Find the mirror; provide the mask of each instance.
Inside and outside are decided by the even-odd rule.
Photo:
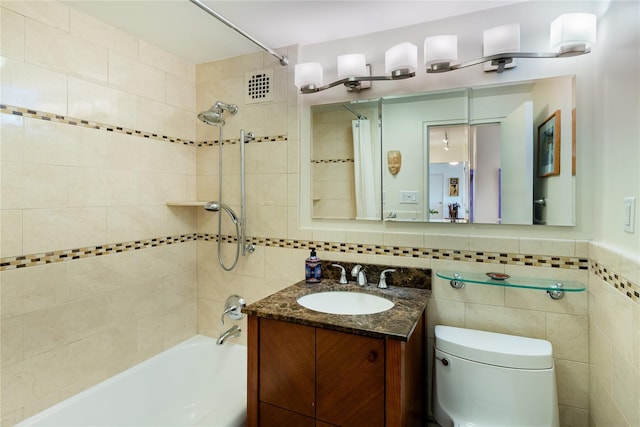
[[[371,100],[325,105],[311,106],[312,147],[311,152],[312,203],[312,218],[337,219],[381,220],[381,196],[382,192],[381,173],[380,100]]]
[[[312,107],[312,156],[313,218],[370,219],[405,222],[438,222],[492,224],[538,224],[560,226],[575,226],[575,76],[562,76],[507,84],[463,88],[412,95],[385,97],[379,100]],[[374,194],[360,198],[373,201],[378,210],[373,214],[358,214],[356,208],[356,180],[355,167],[353,123],[359,114],[377,119],[369,122],[372,148]]]

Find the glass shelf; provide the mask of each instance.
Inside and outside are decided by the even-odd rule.
[[[450,281],[451,286],[458,289],[463,287],[465,283],[469,283],[487,285],[508,287],[541,290],[546,291],[549,296],[553,299],[561,299],[565,292],[582,292],[586,290],[585,286],[581,283],[576,281],[563,280],[541,279],[518,277],[507,277],[503,280],[493,279],[482,273],[459,272],[444,270],[436,272],[437,277]],[[498,275],[504,275],[501,273],[494,273]]]

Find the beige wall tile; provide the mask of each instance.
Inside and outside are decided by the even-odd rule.
[[[108,69],[108,82],[110,86],[123,90],[127,92],[161,102],[164,102],[165,96],[165,73],[155,68],[138,61],[136,59],[113,52],[109,52]]]
[[[384,244],[388,246],[409,247],[424,247],[424,235],[421,233],[413,233],[391,232],[385,232],[383,236],[384,240]]]
[[[108,299],[105,295],[92,298],[76,301],[59,306],[31,312],[24,315],[24,353],[26,359],[60,347],[91,335],[104,329],[107,324]]]
[[[610,285],[591,275],[589,291],[590,295],[589,308],[589,314],[591,321],[597,325],[608,338],[611,342],[616,352],[620,353],[626,360],[633,360],[633,345],[634,341],[633,316],[632,304],[629,303],[628,298]]]
[[[589,411],[585,409],[577,408],[572,407],[563,405],[559,405],[559,411],[560,425],[563,427],[574,427],[589,426]]]
[[[606,427],[610,426],[623,427],[632,427],[619,410],[609,394],[601,392],[600,390],[592,390],[590,400],[590,425],[597,427]]]
[[[2,417],[0,421],[1,425],[7,425],[11,426],[16,424],[21,421],[25,418],[24,413],[24,409],[20,408],[13,411],[5,411],[2,413]]]
[[[463,250],[469,250],[469,236],[447,235],[437,235],[425,234],[425,247],[432,248],[442,249]]]
[[[99,46],[128,56],[134,58],[138,58],[138,40],[134,36],[130,35],[123,31],[102,22],[73,8],[70,8],[70,33],[73,35],[96,44]]]
[[[178,77],[171,74],[165,74],[165,98],[166,103],[185,110],[195,113],[195,98],[196,100],[195,87],[193,81]]]
[[[3,162],[2,169],[2,193],[1,197],[3,209],[36,208],[43,206],[48,206],[54,208],[59,208],[67,206],[67,169],[61,166],[26,163]]]
[[[125,127],[140,130],[150,130],[148,129],[140,129],[138,125],[138,100],[136,96],[116,89],[70,77],[69,82],[69,115],[73,117],[112,125]],[[51,108],[42,108],[43,111],[51,111]]]
[[[67,115],[67,77],[63,74],[9,59],[5,59],[1,76],[3,103],[61,115]],[[73,114],[69,108],[69,114]]]
[[[0,160],[4,161],[19,162],[24,160],[25,131],[24,126],[25,119],[20,116],[5,114],[0,114],[0,138],[2,138],[2,144],[0,144]]]
[[[589,369],[588,364],[579,362],[556,359],[555,361],[558,401],[559,404],[585,409],[589,409]]]
[[[78,260],[67,264],[67,280],[64,287],[67,291],[69,299],[80,299],[93,297],[105,294],[125,287],[134,286],[142,277],[138,263],[138,257],[136,252],[125,252],[108,256],[92,257]]]
[[[21,15],[3,7],[1,11],[0,22],[0,37],[1,43],[0,48],[3,56],[20,61],[24,61],[24,17]]]
[[[121,242],[133,240],[146,239],[156,237],[164,234],[165,220],[165,206],[119,206],[108,208],[106,219],[106,241],[111,242]]]
[[[541,339],[545,339],[546,334],[545,327],[545,314],[541,312],[515,309],[504,307],[467,303],[465,309],[465,327],[472,329],[522,336]]]
[[[24,210],[23,215],[23,250],[27,253],[37,253],[55,250],[76,248],[100,244],[106,242],[107,232],[107,211],[101,207],[81,207],[77,208],[39,209]]]
[[[4,257],[15,256],[23,254],[22,237],[22,212],[19,210],[2,210],[0,213],[0,223],[1,227],[0,234],[0,257]]]
[[[525,254],[539,254],[546,255],[569,256],[575,256],[576,244],[574,240],[544,239],[530,238],[519,238],[520,253]]]
[[[589,336],[588,317],[563,314],[546,313],[546,339],[552,343],[553,347],[553,356],[556,358],[582,362],[589,362]]]
[[[519,238],[498,237],[478,236],[470,236],[469,241],[469,249],[473,251],[490,252],[515,253],[519,253]]]
[[[174,55],[159,48],[141,39],[139,43],[140,56],[140,60],[144,63],[183,79],[192,83],[195,83],[195,74],[190,74],[191,69],[188,63]]]
[[[82,77],[96,82],[106,82],[108,74],[108,62],[107,49],[100,47],[81,38],[70,35],[69,33],[27,18],[25,22],[25,61],[68,74]]]
[[[0,276],[2,280],[1,295],[1,313],[2,319],[60,306],[70,300],[67,284],[68,278],[68,263],[55,263],[23,269],[8,270],[0,272]]]
[[[612,396],[618,407],[630,425],[640,425],[640,408],[638,404],[640,401],[640,372],[627,360],[615,351],[612,355]]]
[[[436,325],[442,325],[465,328],[465,302],[440,299],[430,298],[427,307],[427,337],[435,337],[434,330]]]
[[[60,29],[65,31],[69,31],[69,8],[61,3],[57,2],[41,1],[32,1],[28,2],[22,1],[10,1],[2,1],[2,7],[12,10],[15,12],[43,23]]]
[[[15,363],[22,361],[24,357],[24,320],[23,316],[16,316],[3,319],[1,323],[1,335],[2,339],[0,345],[1,364],[3,367]]]
[[[591,368],[591,376],[592,390],[596,388],[607,394],[611,395],[612,373],[612,347],[608,338],[600,329],[597,325],[591,323],[589,331],[589,357]]]
[[[187,116],[194,114],[154,100],[143,98],[138,99],[137,122],[135,128],[144,131],[156,133],[160,135],[185,138],[187,134]]]

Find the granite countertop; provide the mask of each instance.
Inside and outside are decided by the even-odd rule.
[[[303,281],[297,283],[245,307],[242,311],[247,314],[253,316],[278,320],[379,338],[388,338],[405,341],[409,339],[421,316],[426,307],[431,291],[426,289],[421,289],[391,286],[387,289],[379,289],[374,286],[360,287],[356,283],[340,284],[334,279],[324,279],[318,284],[308,284]],[[370,293],[384,297],[394,302],[394,307],[384,312],[364,315],[341,315],[318,312],[306,308],[297,303],[298,298],[308,294],[328,291],[341,291]]]

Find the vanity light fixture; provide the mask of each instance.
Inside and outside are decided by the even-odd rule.
[[[320,63],[314,62],[301,63],[295,66],[295,75],[294,80],[295,84],[303,94],[313,93],[328,89],[342,84],[350,91],[358,91],[369,88],[371,81],[398,80],[414,77],[417,66],[417,46],[410,43],[402,43],[387,50],[385,54],[385,71],[389,75],[379,76],[371,76],[370,69],[363,54],[350,54],[338,56],[337,61],[338,76],[339,80],[323,85],[323,69]]]
[[[575,56],[590,53],[592,44],[596,41],[596,15],[587,13],[570,13],[561,15],[551,23],[550,40],[551,52],[520,52],[520,24],[505,25],[486,30],[483,35],[483,57],[458,64],[452,64],[458,57],[456,35],[444,35],[428,37],[424,39],[424,63],[427,73],[438,73],[451,71],[476,65],[484,64],[485,71],[496,71],[500,73],[506,69],[516,67],[516,58],[557,58]],[[417,67],[417,47],[407,41],[385,51],[385,76],[371,76],[370,68],[363,54],[340,55],[337,60],[338,80],[327,84],[323,83],[323,69],[321,64],[317,62],[300,63],[295,66],[294,82],[302,94],[316,93],[342,84],[350,91],[358,91],[369,88],[372,81],[400,80],[414,77]]]
[[[590,53],[591,47],[596,38],[596,16],[588,13],[571,13],[561,15],[551,23],[550,40],[551,52],[520,52],[520,32],[518,24],[505,25],[485,31],[483,35],[484,57],[454,65],[450,64],[457,59],[457,36],[438,36],[426,38],[424,46],[425,54],[425,65],[427,73],[437,73],[451,71],[485,63],[490,63],[485,66],[485,72],[494,70],[500,73],[507,68],[515,67],[515,58],[557,58],[575,56]]]

